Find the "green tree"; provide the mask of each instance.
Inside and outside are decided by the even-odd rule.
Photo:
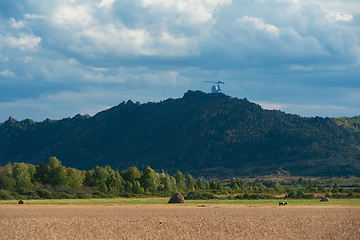
[[[216,190],[221,191],[223,190],[223,187],[221,183],[219,181],[216,186]]]
[[[52,186],[65,186],[67,182],[66,172],[64,167],[60,165],[60,166],[50,169],[50,172],[49,177],[50,175],[49,181]]]
[[[144,172],[140,178],[140,183],[144,190],[153,192],[156,191],[159,184],[160,183],[159,180],[156,175],[155,171],[148,166],[147,166]]]
[[[234,190],[238,190],[239,188],[238,184],[235,182],[232,183],[230,188]]]
[[[132,188],[133,186],[131,182],[127,181],[126,181],[124,185],[125,190],[127,193],[131,193],[132,192]]]
[[[114,193],[118,194],[123,188],[123,183],[124,181],[122,177],[119,172],[120,171],[114,171],[110,166],[106,166],[105,168],[109,175],[106,181],[106,184],[110,191],[110,193]]]
[[[55,157],[50,157],[48,166],[49,170],[48,180],[51,185],[54,186],[61,186],[59,185],[65,186],[67,181],[66,172],[66,171],[65,167],[61,165],[61,161],[59,160]]]
[[[181,171],[177,170],[177,171],[174,175],[174,177],[176,181],[176,185],[178,189],[183,189],[185,186],[185,178]]]
[[[139,171],[137,167],[131,167],[126,170],[121,172],[121,175],[124,180],[124,181],[128,181],[133,182],[135,180],[139,180],[141,176],[141,172]]]
[[[79,170],[72,168],[68,168],[66,169],[67,181],[67,186],[71,188],[79,188],[82,186],[84,178],[82,172]]]
[[[270,187],[276,190],[278,190],[281,186],[279,182],[278,181],[274,181],[274,183],[273,181]]]
[[[108,189],[105,182],[101,182],[99,188],[100,191],[104,193],[107,193],[108,191]]]
[[[42,162],[37,166],[36,167],[36,171],[34,177],[35,181],[44,184],[48,184],[50,183],[49,180],[50,169],[49,168],[44,162]]]
[[[192,178],[191,174],[187,174],[186,182],[184,183],[186,183],[186,187],[191,190],[194,190],[195,185],[195,181],[193,177]]]
[[[6,167],[1,167],[0,170],[0,189],[9,190],[10,190],[14,187],[16,182],[15,181],[10,174],[6,171]],[[11,165],[11,174],[13,169]]]
[[[160,189],[158,190],[168,191],[172,191],[176,186],[176,179],[174,184],[173,180],[172,182],[170,175],[169,177],[169,174],[165,174],[164,172],[159,175],[160,179],[160,184],[158,188]]]
[[[137,180],[133,180],[132,188],[132,192],[135,193],[135,194],[144,192],[144,190],[140,185],[140,184]]]
[[[204,187],[203,183],[199,177],[196,183],[196,188],[199,189],[204,189]]]
[[[298,180],[298,183],[301,185],[305,185],[306,184],[306,180],[304,180],[301,176]]]
[[[96,184],[93,178],[94,170],[88,170],[90,171],[86,171],[85,175],[84,184],[85,186],[94,187],[95,187]]]
[[[95,186],[97,186],[99,187],[102,182],[106,183],[110,175],[108,171],[104,168],[102,167],[96,166],[92,175],[93,181],[95,182]]]
[[[31,177],[30,173],[28,169],[28,165],[24,163],[14,163],[13,172],[13,177],[15,180],[16,181],[15,186],[16,190],[21,194],[23,194],[29,190],[32,185],[31,181]]]
[[[210,183],[210,189],[215,190],[217,186],[217,185],[215,181],[216,180],[212,180]]]

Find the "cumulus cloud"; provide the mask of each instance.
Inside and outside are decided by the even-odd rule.
[[[41,41],[41,38],[33,35],[24,35],[18,38],[13,37],[9,37],[5,38],[9,46],[13,47],[17,47],[23,50],[26,49],[33,49],[38,46]]]
[[[353,16],[349,14],[340,13],[336,12],[331,12],[327,14],[326,17],[330,22],[339,21],[343,21],[348,22],[353,20]]]
[[[26,26],[27,22],[23,20],[16,21],[14,18],[10,18],[9,22],[10,24],[13,28],[18,28],[16,29],[22,28]]]
[[[34,103],[45,102],[43,96],[72,96],[84,94],[87,90],[101,88],[104,93],[115,88],[125,96],[143,96],[153,100],[155,96],[179,97],[188,89],[208,90],[209,86],[200,83],[204,80],[225,80],[224,92],[239,97],[244,96],[253,101],[278,103],[281,108],[288,111],[312,104],[303,101],[304,96],[295,94],[295,88],[304,92],[311,87],[313,95],[308,94],[306,98],[313,100],[315,106],[325,106],[335,112],[350,104],[348,99],[336,105],[329,90],[336,86],[344,96],[358,88],[358,81],[360,61],[360,31],[358,25],[360,2],[352,0],[284,0],[272,1],[254,0],[250,1],[212,0],[150,0],[128,1],[102,0],[55,0],[51,1],[25,0],[21,7],[13,2],[0,3],[1,14],[0,21],[0,72],[2,79],[11,77],[12,89],[19,85],[30,86],[26,96],[21,97],[21,91],[5,91],[5,85],[0,85],[0,99],[8,102],[15,98],[19,99],[16,104],[24,103],[21,99],[35,99]],[[323,108],[315,108],[320,112],[331,112]],[[348,112],[355,111],[356,107],[348,107]],[[102,105],[111,106],[112,102],[107,101]],[[321,93],[322,99],[313,96]],[[79,97],[79,101],[85,101],[84,97]],[[13,9],[7,12],[6,7]]]

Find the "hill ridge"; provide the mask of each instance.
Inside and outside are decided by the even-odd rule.
[[[99,166],[109,165],[120,170],[133,166],[143,169],[148,165],[155,169],[171,172],[177,169],[195,174],[205,174],[209,173],[242,175],[265,174],[280,168],[293,174],[337,176],[347,174],[360,175],[360,163],[358,159],[360,155],[359,132],[349,129],[353,123],[342,126],[337,119],[315,117],[306,118],[276,110],[265,110],[259,105],[244,99],[233,98],[224,94],[209,94],[198,91],[187,91],[182,98],[175,99],[171,98],[158,102],[136,103],[129,100],[91,116],[79,114],[71,118],[38,122],[26,119],[19,122],[11,118],[0,126],[0,164],[4,165],[9,162],[23,162],[38,164],[55,155],[66,166],[87,170]]]

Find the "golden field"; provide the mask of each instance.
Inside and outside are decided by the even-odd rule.
[[[360,239],[360,206],[353,206],[324,204],[320,205],[291,205],[280,207],[274,204],[270,205],[224,204],[199,205],[195,204],[175,205],[126,204],[122,205],[37,205],[27,204],[23,205],[3,204],[0,208],[0,239]],[[161,220],[163,225],[158,225]]]

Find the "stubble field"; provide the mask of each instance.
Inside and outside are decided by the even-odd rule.
[[[109,206],[101,205],[7,205],[0,205],[0,239],[7,239],[360,239],[360,210],[359,206],[312,205],[304,206],[298,205],[281,207],[274,205],[228,205],[224,204],[208,205],[113,205]],[[163,225],[158,225],[161,220]]]

